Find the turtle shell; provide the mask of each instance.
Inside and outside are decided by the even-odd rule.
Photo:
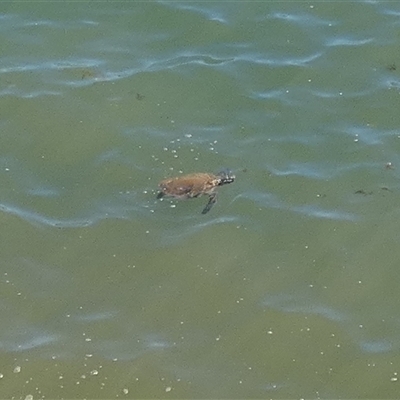
[[[159,184],[160,191],[157,196],[158,199],[166,196],[178,199],[187,199],[199,197],[203,195],[209,195],[209,201],[201,213],[206,214],[216,202],[217,197],[216,188],[219,186],[233,182],[235,180],[235,176],[228,170],[215,175],[210,173],[194,173],[173,178],[164,179]]]
[[[180,199],[188,199],[211,194],[219,186],[221,179],[219,176],[207,173],[194,173],[192,174],[184,175],[179,177],[164,179],[159,184],[160,192],[158,197],[168,196]]]

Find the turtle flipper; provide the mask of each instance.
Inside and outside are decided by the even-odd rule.
[[[161,193],[160,191],[157,195],[157,199],[160,199],[164,197],[165,193],[161,191]]]
[[[215,203],[216,203],[217,199],[217,194],[215,193],[211,193],[209,197],[209,200],[204,209],[202,210],[202,214],[205,214],[210,211],[210,210]]]

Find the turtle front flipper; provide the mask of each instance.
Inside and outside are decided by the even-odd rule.
[[[161,191],[157,194],[157,199],[160,199],[164,197],[165,193]]]
[[[205,214],[210,211],[210,210],[215,203],[216,203],[217,199],[217,193],[214,193],[210,194],[208,203],[207,204],[203,210],[202,209],[202,214]]]

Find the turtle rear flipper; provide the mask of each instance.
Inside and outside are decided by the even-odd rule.
[[[217,193],[213,193],[209,195],[209,200],[205,207],[202,211],[202,214],[204,214],[208,213],[214,204],[216,203],[217,199]]]

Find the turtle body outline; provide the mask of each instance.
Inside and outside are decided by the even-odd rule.
[[[202,211],[202,215],[208,213],[217,200],[217,193],[216,189],[220,186],[234,182],[235,177],[230,170],[225,170],[216,174],[208,173],[193,173],[176,177],[163,179],[159,184],[160,191],[157,196],[157,199],[168,197],[178,199],[190,199],[200,197],[206,195],[210,196],[208,202]]]

